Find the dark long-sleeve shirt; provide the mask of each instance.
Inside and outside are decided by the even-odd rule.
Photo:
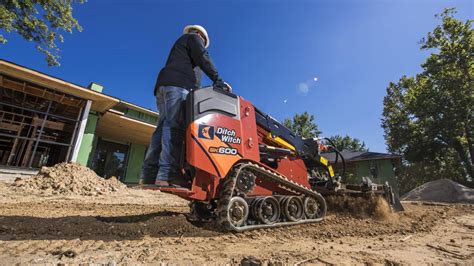
[[[188,89],[188,90],[196,88],[197,81],[194,68],[198,67],[214,82],[219,79],[219,76],[217,70],[210,57],[204,45],[204,42],[201,37],[194,33],[191,33],[183,35],[177,40],[172,48],[165,66],[160,72],[157,79],[154,91],[156,95],[156,89],[160,86],[176,86]]]

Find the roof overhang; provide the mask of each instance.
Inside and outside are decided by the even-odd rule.
[[[42,86],[47,88],[65,93],[84,99],[93,101],[92,102],[91,110],[103,113],[121,101],[116,98],[85,88],[77,85],[45,74],[22,66],[17,65],[7,61],[0,60],[0,74],[6,75]]]
[[[99,120],[96,130],[96,134],[100,137],[117,140],[125,142],[135,143],[145,145],[147,146],[156,127],[153,125],[130,118],[123,115],[119,112],[113,110],[109,110],[102,115]]]

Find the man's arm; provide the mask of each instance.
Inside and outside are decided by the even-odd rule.
[[[201,69],[197,66],[193,69],[196,80],[196,84],[195,87],[198,88],[201,86],[202,74],[202,73]]]
[[[217,70],[208,53],[205,48],[203,40],[196,34],[190,34],[190,37],[188,41],[188,44],[190,48],[191,57],[194,63],[201,68],[201,69],[214,83],[219,80],[219,76]]]

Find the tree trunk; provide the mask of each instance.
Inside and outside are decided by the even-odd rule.
[[[471,164],[474,164],[474,145],[473,140],[474,136],[472,130],[470,126],[471,123],[467,123],[467,124],[465,127],[465,132],[468,145],[468,149],[470,157]]]
[[[472,179],[474,178],[474,169],[472,161],[467,157],[469,157],[467,153],[462,145],[459,141],[453,141],[452,146],[458,154],[460,158],[469,177]]]

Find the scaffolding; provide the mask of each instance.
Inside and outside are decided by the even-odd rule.
[[[70,95],[32,84],[0,74],[0,165],[19,167],[38,168],[44,165],[48,166],[60,162],[69,160],[71,157],[81,118],[86,104],[86,100]]]

